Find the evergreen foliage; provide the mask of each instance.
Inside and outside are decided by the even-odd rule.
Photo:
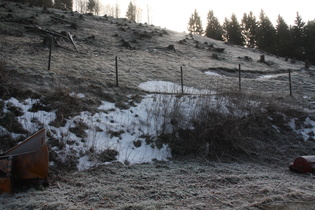
[[[216,40],[223,40],[223,36],[222,38],[223,33],[223,29],[218,20],[214,15],[214,13],[212,10],[208,12],[207,21],[208,21],[207,26],[205,33],[205,36]]]
[[[88,0],[87,7],[88,11],[92,12],[93,14],[95,7],[96,3],[95,0]]]
[[[137,10],[136,5],[134,5],[130,0],[129,6],[128,4],[128,8],[126,14],[127,19],[134,21],[136,21],[136,12]]]
[[[275,39],[276,31],[273,25],[270,20],[265,14],[263,10],[261,10],[260,17],[258,22],[258,26],[256,40],[257,47],[262,50],[272,53],[276,52],[275,51]]]
[[[314,65],[315,63],[315,20],[311,21],[309,21],[305,28],[305,39],[306,47],[305,52],[306,56],[305,59],[309,59],[308,60],[313,62]]]
[[[276,30],[275,43],[277,55],[283,56],[287,56],[292,57],[294,53],[290,53],[293,51],[293,40],[288,26],[282,17],[279,14],[277,21]]]
[[[242,31],[239,23],[235,14],[232,14],[231,19],[232,20],[227,20],[229,19],[225,18],[225,21],[223,25],[224,33],[225,31],[224,36],[225,41],[230,42],[228,43],[239,45],[243,45]]]
[[[251,12],[247,15],[245,12],[241,21],[242,31],[243,38],[245,43],[245,46],[253,48],[256,47],[256,42],[257,28],[257,24],[256,17],[254,16],[252,11],[249,11]]]
[[[298,59],[304,59],[305,53],[305,45],[306,47],[305,40],[305,35],[306,37],[305,30],[305,23],[306,22],[302,21],[302,17],[301,17],[298,12],[295,21],[295,25],[292,27],[291,32],[293,38],[295,51],[294,52],[294,53]]]
[[[195,9],[194,13],[191,16],[189,20],[188,26],[188,30],[190,34],[197,34],[202,35],[203,33],[203,31],[201,19],[196,9]]]

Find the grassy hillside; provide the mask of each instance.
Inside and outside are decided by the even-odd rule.
[[[174,154],[199,153],[201,148],[210,143],[210,148],[220,148],[217,154],[210,154],[214,158],[227,153],[229,157],[234,152],[254,157],[270,147],[276,146],[281,158],[289,148],[297,155],[301,149],[303,154],[310,153],[313,143],[300,141],[301,137],[288,127],[288,120],[298,117],[301,125],[307,117],[312,117],[315,94],[314,87],[314,67],[304,70],[304,63],[270,55],[255,49],[249,49],[198,36],[179,33],[151,25],[132,22],[126,19],[116,19],[112,17],[81,14],[75,12],[41,8],[7,2],[3,2],[0,12],[0,78],[1,82],[0,91],[2,112],[1,117],[1,126],[11,133],[26,134],[30,132],[17,119],[24,111],[5,101],[13,97],[21,101],[29,98],[40,100],[31,107],[33,112],[40,110],[48,112],[55,111],[56,119],[48,125],[56,127],[64,127],[68,120],[84,111],[95,113],[104,101],[115,104],[115,107],[125,110],[140,102],[148,91],[138,88],[140,84],[149,81],[165,81],[181,84],[181,66],[183,70],[183,82],[186,87],[208,90],[219,98],[228,99],[230,106],[230,114],[224,115],[214,108],[206,106],[208,102],[202,102],[200,107],[203,112],[195,113],[191,119],[183,118],[183,113],[177,113],[175,109],[167,117],[174,121],[188,121],[198,127],[193,132],[180,127],[173,133],[159,136],[160,142],[170,144],[173,148]],[[3,147],[8,148],[26,136],[15,138],[3,131]],[[192,146],[190,152],[179,146],[182,142],[191,143],[191,139],[202,139],[202,145]],[[48,70],[48,61],[50,42],[52,33],[54,37],[50,70]],[[86,127],[82,123],[81,129],[70,131],[80,137],[84,136]],[[53,138],[54,133],[48,133],[51,146],[57,146],[59,140]],[[116,86],[115,57],[117,57],[118,64],[119,86]],[[250,109],[250,116],[237,116],[233,111],[238,110],[244,113]],[[291,73],[292,96],[290,96],[289,81],[289,69]],[[239,90],[239,64],[241,68],[241,94]],[[263,159],[271,155],[274,151],[264,153]],[[251,101],[261,105],[253,108]],[[281,131],[271,130],[276,125]],[[266,56],[264,62],[260,60],[262,55]],[[71,43],[69,37],[73,38],[75,46]],[[143,142],[148,136],[141,136]],[[216,140],[209,139],[213,135]],[[77,96],[82,93],[84,97]],[[77,123],[76,128],[80,127]]]

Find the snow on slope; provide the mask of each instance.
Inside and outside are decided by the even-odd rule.
[[[198,97],[189,95],[183,96],[179,98],[172,94],[152,94],[145,95],[141,102],[127,109],[123,110],[115,107],[115,104],[103,101],[101,106],[97,107],[99,111],[93,114],[89,112],[84,111],[79,115],[67,120],[65,126],[58,128],[50,125],[50,122],[54,121],[56,117],[54,112],[39,111],[35,112],[30,111],[33,105],[40,101],[36,99],[28,99],[24,101],[19,101],[13,97],[5,102],[6,105],[11,104],[21,108],[24,113],[18,119],[25,129],[33,133],[44,127],[57,139],[64,142],[66,146],[61,152],[56,147],[51,149],[56,151],[62,158],[66,158],[66,154],[75,151],[76,157],[80,162],[77,166],[78,170],[82,170],[87,169],[98,164],[105,164],[92,158],[84,152],[91,148],[98,153],[108,149],[112,149],[118,151],[117,160],[123,163],[131,164],[149,162],[153,160],[168,160],[171,156],[171,149],[166,145],[159,146],[147,142],[147,137],[155,139],[162,132],[172,132],[172,126],[169,122],[169,113],[175,105],[182,109],[181,113],[185,113],[187,119],[194,114],[194,107],[198,102]],[[179,93],[181,87],[171,82],[159,81],[148,81],[139,85],[143,90],[151,92],[172,93]],[[77,136],[69,130],[79,122],[82,122],[87,125],[86,133],[87,137],[83,139]],[[297,133],[302,133],[306,140],[311,132],[315,133],[315,123],[308,118],[306,125],[314,125],[310,127],[312,128],[296,130]],[[199,90],[194,88],[184,87],[185,91],[196,94],[205,94],[205,90]],[[210,103],[224,103],[224,100],[217,101],[217,97],[209,95],[211,99]],[[221,112],[228,112],[224,104],[220,104],[219,108]],[[290,123],[292,129],[295,129],[295,124],[293,119]],[[192,125],[181,125],[187,128]],[[2,132],[6,132],[4,128],[1,128]],[[12,134],[13,138],[19,134]],[[74,144],[67,144],[70,140]],[[81,93],[79,97],[85,97]]]

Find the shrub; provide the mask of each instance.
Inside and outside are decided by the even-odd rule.
[[[282,113],[287,109],[277,106],[270,101],[256,96],[237,93],[228,93],[216,97],[215,101],[213,96],[199,97],[188,114],[186,109],[181,108],[177,106],[168,106],[169,111],[165,121],[169,123],[173,128],[173,132],[169,133],[165,132],[158,136],[157,142],[167,143],[171,148],[173,157],[191,155],[201,155],[208,158],[218,158],[227,157],[229,158],[254,156],[261,152],[261,145],[269,146],[267,142],[278,142],[285,138],[289,138],[292,133],[284,118],[286,116]],[[275,127],[279,127],[282,132],[287,132],[289,133],[280,133]],[[175,103],[175,104],[185,106],[185,104]],[[289,111],[286,113],[295,113]],[[186,114],[182,112],[186,110]]]

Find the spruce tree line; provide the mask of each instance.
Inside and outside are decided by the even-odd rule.
[[[276,25],[275,27],[262,9],[257,19],[252,12],[244,13],[240,23],[239,23],[235,14],[232,14],[230,19],[226,17],[222,25],[221,25],[211,9],[207,16],[207,27],[203,32],[201,21],[196,9],[188,21],[188,31],[192,34],[203,34],[207,37],[217,40],[221,40],[232,44],[244,46],[251,48],[257,48],[262,50],[279,56],[297,59],[300,60],[308,60],[315,65],[315,20],[310,21],[306,24],[298,12],[293,26],[288,26],[284,19],[279,14]]]

